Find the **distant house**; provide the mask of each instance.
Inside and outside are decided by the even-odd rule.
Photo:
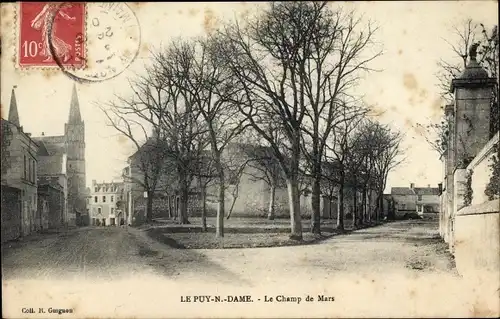
[[[89,205],[90,224],[96,226],[116,226],[125,224],[126,221],[125,210],[121,205],[124,200],[124,184],[121,182],[97,183],[94,179],[92,182]]]
[[[406,213],[415,213],[422,215],[425,213],[438,213],[440,206],[440,187],[433,188],[429,185],[426,187],[415,187],[412,182],[409,187],[395,187],[391,188],[391,196],[394,201],[394,205],[399,216]]]

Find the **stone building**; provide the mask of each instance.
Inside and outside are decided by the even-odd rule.
[[[39,211],[38,215],[41,221],[41,228],[44,229],[58,228],[64,225],[65,218],[64,211],[65,213],[64,207],[66,203],[63,187],[59,184],[57,180],[50,180],[45,179],[39,180],[38,191],[38,197]]]
[[[38,146],[29,133],[24,132],[23,128],[20,123],[20,119],[18,111],[17,102],[14,88],[12,91],[8,120],[2,119],[1,124],[9,127],[11,132],[10,141],[8,148],[8,155],[9,167],[1,176],[2,189],[17,189],[19,204],[15,203],[15,198],[14,191],[11,192],[12,196],[6,194],[9,203],[7,211],[2,210],[2,216],[5,214],[13,215],[20,214],[19,218],[16,216],[10,216],[7,220],[19,220],[21,225],[11,225],[15,228],[19,227],[19,235],[24,236],[36,231],[40,226],[37,216],[37,169],[38,165],[37,160]],[[19,212],[14,208],[20,207]],[[4,202],[2,193],[2,204]]]
[[[34,138],[43,150],[40,156],[41,163],[43,164],[40,170],[42,176],[53,177],[58,177],[63,188],[67,201],[65,209],[65,223],[72,225],[80,224],[86,214],[86,195],[85,142],[85,126],[81,116],[76,86],[73,86],[68,121],[65,125],[64,135],[54,136],[47,136],[42,133],[42,136]]]
[[[407,214],[417,213],[418,215],[438,213],[440,209],[440,187],[434,188],[429,185],[426,187],[415,187],[412,182],[409,187],[391,187],[391,197],[394,201],[395,207],[397,211],[397,216],[403,216]]]
[[[98,183],[93,179],[91,188],[89,209],[90,219],[90,224],[94,226],[116,226],[126,224],[126,213],[124,203],[124,183],[120,182]]]
[[[264,217],[268,215],[271,199],[274,195],[274,210],[276,216],[289,217],[288,193],[284,181],[280,182],[273,191],[268,175],[273,172],[256,163],[255,158],[259,158],[267,148],[250,144],[230,143],[222,155],[226,168],[226,188],[225,195],[226,215],[230,210],[233,217],[244,217],[259,216]],[[143,176],[140,166],[140,150],[128,158],[128,166],[123,170],[127,219],[130,224],[134,215],[138,211],[145,212],[145,192],[142,186]],[[154,217],[176,217],[179,206],[179,197],[175,191],[175,174],[163,174],[158,184],[153,203]],[[188,216],[201,216],[202,198],[198,179],[194,176],[191,186],[188,207]],[[206,202],[207,212],[210,217],[216,214],[218,203],[218,186],[215,177],[212,177],[206,188]],[[320,206],[322,218],[336,218],[338,209],[335,195],[331,198],[325,195],[321,197]],[[301,214],[305,216],[311,216],[311,193],[304,189],[300,198]],[[347,196],[344,203],[346,212],[352,206]],[[276,162],[276,170],[280,169]]]

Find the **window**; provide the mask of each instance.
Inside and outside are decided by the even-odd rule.
[[[106,200],[106,196],[102,196],[102,200],[105,204]]]
[[[94,202],[97,203],[98,202],[98,198],[96,195],[94,198]]]
[[[24,171],[23,169],[24,173],[24,179],[27,179],[27,162],[26,155],[24,155]]]
[[[111,208],[111,215],[115,214],[114,213],[114,208]]]
[[[121,196],[120,194],[119,199],[122,200],[123,198],[122,194]]]
[[[36,162],[37,161],[33,160],[33,182],[36,182]]]
[[[98,209],[98,213],[100,216],[101,212],[101,207],[99,207]]]
[[[418,195],[417,198],[418,196],[418,201],[421,201],[422,199],[422,195]]]
[[[32,179],[32,174],[31,159],[28,159],[28,179],[31,183]]]
[[[406,209],[406,204],[401,204],[401,209],[404,210]]]
[[[95,192],[98,192],[98,187],[95,187]]]
[[[418,204],[420,205],[417,205],[417,212],[423,212],[422,205]]]
[[[112,194],[110,200],[112,202],[114,201],[114,197]]]

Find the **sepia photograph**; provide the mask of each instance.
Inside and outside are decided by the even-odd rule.
[[[13,2],[0,4],[1,136],[1,238],[2,318],[500,318],[500,145],[498,1],[468,1],[143,2]]]

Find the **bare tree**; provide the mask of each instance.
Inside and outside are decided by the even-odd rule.
[[[113,126],[136,145],[138,150],[142,148],[141,140],[135,138],[133,125],[138,126],[146,141],[153,139],[156,153],[147,152],[149,156],[154,156],[153,160],[142,162],[150,163],[157,177],[162,171],[162,167],[167,160],[175,169],[180,200],[179,210],[180,224],[189,223],[187,213],[189,191],[193,176],[194,167],[200,152],[197,138],[206,131],[198,120],[198,113],[192,109],[193,102],[192,97],[185,91],[176,86],[173,80],[176,76],[176,69],[171,67],[175,62],[176,55],[168,51],[152,52],[152,63],[145,68],[144,75],[139,75],[134,79],[129,81],[131,96],[116,96],[115,100],[108,103],[108,109],[104,111]],[[153,183],[153,185],[147,184],[147,192],[154,192],[157,183]],[[153,134],[149,138],[146,127],[150,127]],[[143,167],[142,174],[149,171],[149,167]],[[174,59],[172,64],[167,63],[169,58]],[[148,207],[151,200],[148,193]]]
[[[343,110],[351,104],[343,102],[351,99],[352,89],[358,82],[362,72],[370,71],[369,64],[382,53],[375,50],[373,38],[376,31],[371,22],[365,23],[352,12],[345,13],[341,10],[332,11],[326,7],[326,3],[316,3],[310,10],[315,19],[310,21],[304,26],[312,31],[312,36],[303,45],[308,53],[303,65],[299,64],[297,68],[300,78],[303,83],[306,97],[306,120],[302,128],[304,133],[305,157],[310,163],[310,172],[312,180],[312,204],[311,229],[313,233],[320,233],[320,203],[323,153],[330,134],[342,123],[358,116],[366,110],[358,108]]]
[[[338,206],[337,229],[344,230],[344,201],[346,180],[348,169],[348,163],[349,155],[356,141],[354,140],[356,127],[360,124],[366,113],[366,109],[363,113],[364,108],[357,108],[361,111],[355,112],[356,116],[351,116],[351,109],[356,107],[352,106],[342,108],[343,111],[341,115],[344,120],[338,124],[336,129],[333,130],[326,147],[330,154],[325,155],[331,160],[334,161],[338,171],[336,175],[338,179]]]
[[[153,215],[153,203],[158,182],[164,165],[162,143],[157,134],[154,138],[148,134],[145,124],[140,122],[140,116],[129,116],[130,105],[134,105],[134,101],[128,100],[132,104],[110,102],[108,109],[99,103],[99,105],[107,118],[110,125],[122,135],[132,142],[135,148],[135,152],[130,158],[130,167],[132,174],[123,176],[126,182],[132,183],[141,187],[146,194],[146,221],[151,222]],[[122,103],[124,99],[119,98]]]
[[[368,123],[366,129],[373,131],[371,144],[375,146],[370,153],[371,161],[373,162],[374,174],[373,184],[376,192],[376,196],[375,219],[378,221],[383,210],[383,193],[385,189],[389,172],[399,165],[405,160],[404,156],[404,151],[401,147],[401,143],[403,136],[401,132],[392,130],[387,126],[377,123]]]
[[[235,99],[241,89],[238,82],[225,66],[220,54],[217,50],[220,46],[218,37],[210,35],[205,39],[200,39],[193,41],[174,44],[170,52],[176,57],[172,60],[177,64],[170,64],[175,70],[177,76],[174,80],[174,84],[187,92],[192,100],[192,106],[201,117],[207,130],[207,137],[210,147],[214,167],[217,173],[218,187],[218,203],[216,233],[217,237],[224,237],[225,193],[225,170],[222,156],[226,145],[245,129],[245,118],[241,116],[234,103],[239,103]]]
[[[321,163],[321,152],[327,138],[335,123],[335,105],[345,92],[357,79],[356,72],[365,69],[367,64],[373,57],[361,58],[361,52],[370,42],[372,28],[366,33],[356,35],[356,29],[359,22],[351,15],[344,16],[341,11],[333,13],[326,2],[289,2],[287,3],[272,3],[264,13],[256,19],[247,21],[246,27],[241,27],[238,23],[225,29],[224,34],[227,44],[223,54],[227,59],[226,63],[241,82],[246,95],[247,104],[239,105],[240,110],[249,120],[250,124],[272,148],[285,175],[289,194],[292,238],[302,239],[302,226],[300,221],[299,188],[299,180],[301,156],[301,145],[305,128],[311,137],[312,147],[310,155],[317,163]],[[284,151],[274,142],[267,129],[271,118],[281,125],[288,149]],[[314,226],[315,231],[319,232],[319,185],[315,182],[316,192]],[[306,121],[312,122],[312,126],[306,127]],[[317,172],[318,180],[321,172]]]

